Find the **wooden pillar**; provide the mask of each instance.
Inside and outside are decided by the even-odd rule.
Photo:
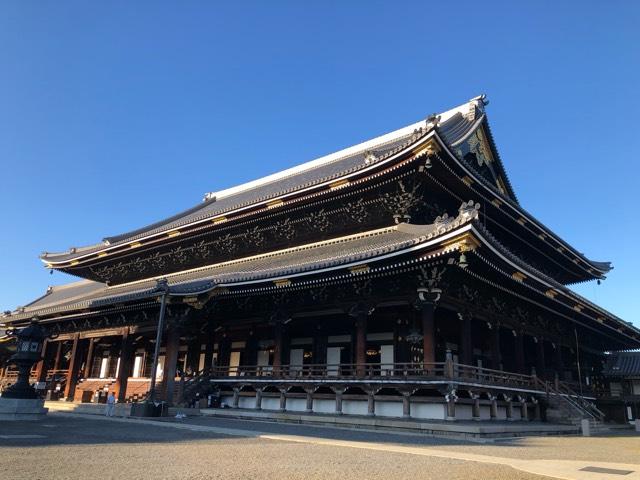
[[[186,362],[188,371],[193,374],[197,373],[199,369],[199,363],[201,348],[201,339],[200,335],[197,335],[188,342],[187,356],[187,360]]]
[[[544,339],[541,335],[537,337],[536,352],[536,367],[537,375],[541,378],[546,378],[546,366],[544,344]]]
[[[79,335],[77,332],[73,338],[73,342],[67,375],[64,396],[65,400],[69,401],[73,401],[80,365],[81,350],[80,345]]]
[[[471,333],[471,322],[472,316],[468,313],[458,315],[461,321],[460,326],[460,348],[461,346],[460,363],[466,365],[472,365],[473,361],[473,355]]]
[[[239,408],[239,403],[240,389],[236,387],[232,389],[234,390],[233,391],[232,408],[236,408],[235,409]]]
[[[164,398],[166,402],[173,403],[173,399],[175,386],[175,379],[177,366],[177,362],[179,350],[180,336],[176,327],[169,327],[167,334],[165,360],[163,384],[164,382]]]
[[[263,408],[261,407],[262,401],[262,392],[263,394],[262,388],[256,388],[255,408],[256,410],[260,410]]]
[[[214,343],[214,337],[211,333],[207,333],[205,339],[204,366],[202,367],[206,370],[211,369],[213,364]]]
[[[253,330],[249,332],[246,343],[246,360],[244,361],[245,365],[250,366],[257,366],[258,344],[257,336]]]
[[[130,331],[129,327],[125,327],[122,333],[120,359],[118,373],[115,386],[115,395],[119,403],[124,403],[126,398],[126,393],[128,381],[130,375],[133,367],[132,363],[133,343],[130,335]]]
[[[498,414],[497,397],[494,395],[490,395],[489,398],[491,403],[490,404],[490,419],[494,421],[498,420]]]
[[[327,361],[327,344],[328,338],[325,330],[321,324],[318,324],[316,328],[315,334],[313,340],[313,364],[318,365],[325,365]],[[324,373],[320,371],[313,373],[319,374]]]
[[[221,367],[228,367],[230,363],[231,347],[231,341],[228,335],[226,334],[222,334],[219,340],[218,361],[218,365]]]
[[[455,389],[451,388],[450,389],[445,396],[446,406],[446,421],[456,421],[456,413],[455,404],[458,398]]]
[[[366,367],[366,340],[367,318],[367,314],[363,311],[359,311],[356,317],[356,344],[355,348],[356,354],[355,358],[356,362],[356,374],[361,377],[365,375]]]
[[[528,415],[528,405],[526,400],[527,399],[522,397],[520,398],[521,408],[521,420],[523,421],[527,421],[529,420]]]
[[[282,365],[283,341],[283,324],[281,321],[277,320],[274,325],[274,344],[273,363],[273,367],[274,373],[278,374]]]
[[[538,399],[534,399],[534,420],[538,422],[542,420],[541,411],[540,401]]]
[[[95,338],[89,338],[88,341],[88,348],[87,355],[84,368],[83,377],[87,378],[91,377],[93,362],[94,352],[96,340]]]
[[[479,421],[481,420],[480,411],[480,395],[476,393],[471,393],[471,397],[473,401],[472,410],[472,419],[475,421]]]
[[[61,359],[62,355],[62,350],[64,341],[58,341],[57,344],[57,348],[54,360],[53,369],[55,371],[59,370],[60,368]]]
[[[411,396],[411,392],[409,391],[404,391],[406,392],[401,392],[402,394],[403,408],[403,418],[410,418],[411,416],[411,402],[410,400]]]
[[[407,364],[411,362],[411,346],[407,340],[407,336],[409,335],[409,318],[402,318],[397,320],[397,324],[396,331],[394,349],[395,364]]]
[[[46,380],[48,363],[47,360],[47,351],[49,343],[48,339],[44,339],[43,346],[41,356],[42,354],[41,360],[37,363],[36,368],[35,377],[37,382],[43,382]]]
[[[285,412],[286,410],[286,404],[287,400],[286,393],[287,388],[281,388],[279,389],[280,393],[280,409],[279,407],[280,412]]]
[[[491,349],[491,368],[495,370],[500,370],[502,361],[501,357],[500,338],[500,331],[501,327],[499,322],[494,322],[492,325],[492,329],[491,336],[492,334]]]
[[[515,344],[516,367],[516,371],[519,373],[524,374],[528,373],[525,368],[524,347],[524,332],[520,331],[521,332],[517,332],[514,338]]]
[[[433,365],[436,361],[435,352],[435,331],[434,322],[435,304],[432,302],[424,302],[421,309],[423,340],[423,354],[424,368],[425,372],[431,372],[433,369]]]
[[[370,416],[374,416],[375,414],[375,404],[374,389],[370,389],[367,391],[368,399],[368,411],[367,415]]]
[[[355,319],[355,351],[354,360],[356,364],[356,375],[361,377],[366,374],[366,343],[367,317],[372,311],[366,303],[362,302],[359,302],[352,306],[348,312],[351,317]]]
[[[345,388],[334,388],[335,396],[335,413],[339,415],[343,414],[342,408],[344,389]]]
[[[306,396],[306,410],[305,408],[306,413],[312,413],[313,411],[313,393],[314,389],[312,388],[305,388]]]
[[[506,420],[508,421],[512,421],[514,420],[513,415],[513,409],[512,398],[510,397],[505,397],[506,405]]]

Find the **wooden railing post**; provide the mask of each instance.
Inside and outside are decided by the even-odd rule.
[[[453,378],[456,376],[455,373],[454,365],[451,351],[447,349],[446,353],[445,364],[445,376],[448,378]]]

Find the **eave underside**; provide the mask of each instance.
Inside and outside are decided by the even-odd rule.
[[[167,277],[171,286],[181,286],[186,293],[191,285],[201,285],[204,280],[211,283],[213,297],[269,295],[309,288],[329,282],[356,281],[360,278],[401,274],[433,261],[475,277],[474,282],[482,282],[499,296],[505,294],[521,301],[524,309],[533,306],[546,316],[550,315],[601,334],[614,348],[632,348],[640,346],[640,332],[619,319],[591,303],[513,257],[484,230],[477,220],[477,209],[472,217],[461,215],[436,229],[432,226],[403,225],[355,236],[237,261],[174,275]],[[33,315],[51,318],[56,315],[73,315],[73,311],[85,314],[132,302],[154,302],[157,297],[155,278],[145,281],[110,288],[103,286],[71,300],[58,297],[56,304],[43,300],[32,304],[28,311],[20,312],[4,320],[8,323],[23,321]],[[460,250],[468,250],[469,266],[465,269],[460,269],[457,256]],[[212,296],[206,296],[199,301],[207,302]],[[489,292],[482,296],[486,302]],[[78,288],[89,288],[81,283]],[[71,287],[67,294],[74,293]]]

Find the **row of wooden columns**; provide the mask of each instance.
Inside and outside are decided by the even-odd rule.
[[[67,401],[73,400],[82,363],[84,361],[83,377],[87,378],[91,376],[96,338],[81,339],[78,333],[71,338],[72,342],[63,397]],[[134,356],[133,341],[129,326],[121,329],[121,338],[120,361],[114,389],[114,393],[119,402],[125,402],[128,380],[132,373]],[[180,336],[177,330],[169,329],[167,333],[165,361],[164,390],[165,398],[172,399],[175,388],[175,379],[179,349]],[[53,342],[47,341],[43,348],[43,359],[36,365],[36,377],[38,381],[45,381],[47,377],[48,367],[44,359]],[[63,346],[63,341],[58,341],[53,361],[52,370],[56,371],[60,369]],[[211,358],[213,353],[211,345]]]
[[[361,376],[365,374],[368,317],[371,311],[365,304],[358,304],[349,311],[349,315],[353,317],[355,329],[354,358],[357,365],[356,373]],[[435,335],[435,302],[425,302],[419,304],[422,328],[422,336],[423,358],[425,369],[436,362]],[[466,365],[473,365],[472,323],[474,319],[470,313],[459,314],[460,320],[459,362]],[[276,372],[283,363],[284,347],[284,322],[280,319],[274,322],[273,333],[274,340],[273,367]],[[494,323],[490,325],[491,333],[491,360],[490,367],[495,370],[500,370],[502,366],[502,357],[500,341],[500,334],[501,328],[499,323]],[[515,369],[518,373],[527,374],[532,373],[526,366],[524,347],[524,332],[516,332],[514,336]],[[544,338],[537,338],[535,368],[539,375],[543,375],[546,369]],[[555,349],[554,367],[557,372],[562,372],[564,367],[559,343]],[[226,365],[224,356],[230,352],[220,351],[219,358],[219,365]],[[206,345],[211,351],[205,354],[206,359],[211,359],[213,341],[209,340]]]
[[[472,316],[469,314],[460,314],[460,347],[459,359],[460,363],[467,365],[472,365],[473,361],[473,350],[471,330],[472,328]],[[492,333],[491,344],[491,368],[495,370],[501,370],[502,356],[500,342],[500,323],[494,323],[490,326]],[[518,373],[525,374],[532,373],[526,367],[524,347],[524,332],[514,332],[515,368]],[[542,375],[547,371],[546,364],[544,344],[545,340],[543,337],[536,337],[536,352],[535,367],[538,374]],[[554,364],[556,372],[559,373],[564,370],[564,364],[562,356],[560,342],[555,347],[555,352]]]

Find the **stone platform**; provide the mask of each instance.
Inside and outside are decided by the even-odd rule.
[[[368,429],[388,431],[401,431],[417,433],[439,437],[466,439],[516,437],[538,435],[574,435],[580,433],[577,426],[541,422],[471,421],[449,421],[393,418],[350,415],[333,415],[329,414],[284,412],[244,409],[208,408],[199,410],[201,415],[243,419],[282,422],[350,428]]]
[[[95,415],[105,415],[105,404],[97,403],[86,403],[57,401],[47,401],[45,405],[50,411],[77,413]],[[121,417],[127,417],[131,416],[132,403],[116,403],[114,412],[114,416]],[[196,416],[200,415],[200,410],[196,408],[184,408],[170,407],[168,410],[168,416],[173,417],[179,412],[189,416]]]
[[[450,421],[361,416],[357,415],[338,415],[315,413],[280,412],[264,410],[216,408],[193,409],[173,407],[168,410],[169,417],[173,417],[179,412],[189,416],[209,416],[227,418],[336,427],[341,428],[413,433],[439,437],[475,440],[485,438],[506,438],[541,435],[575,435],[579,433],[579,427],[572,425],[565,425],[542,422],[470,421]],[[100,415],[104,415],[104,405],[100,404],[53,401],[45,404],[52,411]],[[115,416],[126,417],[130,416],[131,404],[116,404]]]
[[[44,401],[40,399],[24,399],[0,397],[0,420],[11,421],[28,421],[41,420],[46,416],[48,409],[44,407]]]
[[[84,403],[60,401],[46,401],[45,406],[51,411],[56,411],[100,415],[105,415],[105,404],[97,403]],[[131,404],[126,403],[124,404],[115,404],[114,416],[125,417],[129,417],[131,409]]]

